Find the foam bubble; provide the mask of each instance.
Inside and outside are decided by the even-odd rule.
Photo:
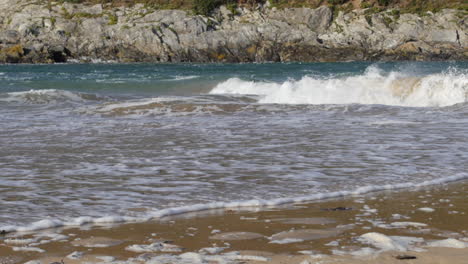
[[[425,241],[421,238],[412,237],[392,236],[387,236],[383,234],[375,232],[370,232],[372,233],[368,233],[361,235],[358,239],[358,241],[371,245],[383,251],[406,251],[411,248],[413,244]]]
[[[208,248],[203,248],[199,250],[199,252],[204,253],[213,254],[217,254],[221,252],[227,248],[224,247],[206,247]]]
[[[435,210],[435,209],[427,207],[422,207],[424,208],[418,208],[419,211],[426,212],[431,213],[429,212],[434,212]]]
[[[301,242],[305,241],[303,239],[289,238],[284,238],[286,239],[277,240],[273,240],[268,243],[281,244],[285,244]]]
[[[6,244],[13,245],[25,245],[33,243],[37,241],[37,239],[29,238],[30,239],[18,238],[9,238],[2,241]]]
[[[149,245],[139,245],[137,244],[128,246],[125,248],[128,252],[129,251],[140,253],[147,252],[181,252],[182,250],[183,249],[178,246],[174,245],[160,242],[156,242]]]
[[[176,75],[171,77],[174,78],[169,80],[170,81],[183,81],[195,79],[201,77],[197,75],[190,75],[186,76],[180,75]]]
[[[455,239],[451,238],[447,238],[449,239],[435,241],[429,242],[428,245],[430,247],[440,247],[459,248],[464,248],[468,247],[468,243]]]
[[[45,251],[45,250],[35,247],[12,247],[12,250],[15,251],[31,252],[35,252],[44,253]]]
[[[390,224],[393,227],[405,228],[410,226],[413,227],[426,227],[427,225],[427,224],[415,222],[394,222]]]

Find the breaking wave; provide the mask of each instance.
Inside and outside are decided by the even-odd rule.
[[[95,101],[102,100],[99,96],[93,94],[79,93],[62,90],[50,89],[46,89],[44,90],[32,90],[19,92],[15,92],[0,94],[0,102],[18,103],[41,104],[50,104],[68,102],[81,102],[90,100]]]
[[[275,104],[376,104],[415,107],[437,107],[448,106],[468,101],[468,71],[450,70],[446,72],[420,76],[412,76],[403,72],[394,72],[386,73],[374,66],[369,66],[363,74],[336,78],[319,78],[306,75],[299,80],[289,80],[282,83],[245,81],[238,78],[231,78],[219,84],[209,94],[247,94],[260,96],[258,103]]]

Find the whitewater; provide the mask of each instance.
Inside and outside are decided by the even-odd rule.
[[[376,191],[420,188],[468,179],[468,137],[468,64],[464,62],[398,63],[353,63],[207,65],[201,64],[11,65],[0,65],[0,231],[30,231],[52,227],[146,221],[176,214],[211,209],[268,206],[363,194]]]

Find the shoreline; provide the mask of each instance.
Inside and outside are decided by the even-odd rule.
[[[355,259],[356,263],[374,263],[381,260],[385,263],[392,263],[397,255],[408,255],[417,257],[416,262],[440,257],[448,262],[457,263],[456,256],[468,257],[468,221],[466,195],[468,191],[468,182],[464,180],[440,186],[432,186],[415,191],[406,190],[377,192],[335,199],[265,208],[246,208],[238,210],[227,209],[185,214],[142,223],[129,223],[113,226],[70,228],[39,231],[28,235],[19,233],[7,234],[0,245],[5,258],[17,259],[21,257],[20,261],[41,260],[43,264],[63,259],[65,263],[80,263],[100,256],[112,262],[117,260],[129,263],[140,263],[143,257],[147,260],[164,258],[171,263],[183,263],[183,257],[214,261],[214,259],[233,262],[242,260],[251,263],[280,263],[286,258],[291,263],[319,260],[323,263],[338,263],[343,260]],[[429,245],[462,246],[465,248],[442,250]],[[70,258],[73,252],[82,252],[82,257]],[[391,244],[378,244],[379,238]],[[40,249],[43,253],[28,251]]]
[[[329,199],[349,198],[358,195],[364,195],[388,191],[400,191],[411,188],[429,188],[438,184],[447,184],[466,181],[468,176],[463,174],[448,177],[429,180],[416,184],[412,182],[395,184],[389,184],[381,186],[368,186],[362,187],[349,191],[337,191],[329,193],[321,193],[294,197],[280,198],[265,200],[245,200],[230,202],[215,202],[204,204],[199,204],[177,207],[160,209],[156,211],[149,211],[151,209],[146,208],[142,211],[148,211],[147,215],[141,215],[136,217],[126,216],[108,216],[96,217],[82,216],[66,221],[58,219],[43,219],[25,226],[0,226],[0,231],[3,233],[26,232],[42,230],[52,228],[70,228],[88,225],[95,226],[110,224],[142,223],[179,215],[203,213],[206,211],[219,210],[241,210],[244,208],[259,208],[278,207],[292,205],[299,203],[308,203],[325,201]]]
[[[450,59],[444,60],[405,60],[407,59],[399,60],[358,60],[336,61],[261,61],[231,62],[199,62],[195,61],[179,62],[144,61],[125,62],[119,61],[102,61],[96,62],[84,61],[74,61],[43,63],[0,63],[0,66],[11,66],[15,65],[22,66],[29,66],[42,65],[46,66],[55,65],[241,65],[284,64],[322,64],[345,63],[366,63],[370,64],[389,63],[453,63],[468,62],[468,58],[465,60]]]

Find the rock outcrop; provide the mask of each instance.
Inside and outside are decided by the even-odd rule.
[[[422,16],[414,14],[400,14],[395,10],[373,13],[371,9],[356,10],[346,13],[340,12],[334,15],[331,9],[324,6],[316,9],[300,8],[277,9],[259,5],[255,10],[239,8],[235,14],[222,5],[211,17],[196,16],[185,10],[151,10],[140,4],[129,7],[114,8],[104,5],[89,6],[78,4],[52,2],[48,5],[36,1],[0,0],[0,63],[44,63],[74,61],[162,62],[225,62],[314,61],[385,60],[466,60],[468,56],[468,17],[464,11],[446,9],[434,14],[429,12]]]

